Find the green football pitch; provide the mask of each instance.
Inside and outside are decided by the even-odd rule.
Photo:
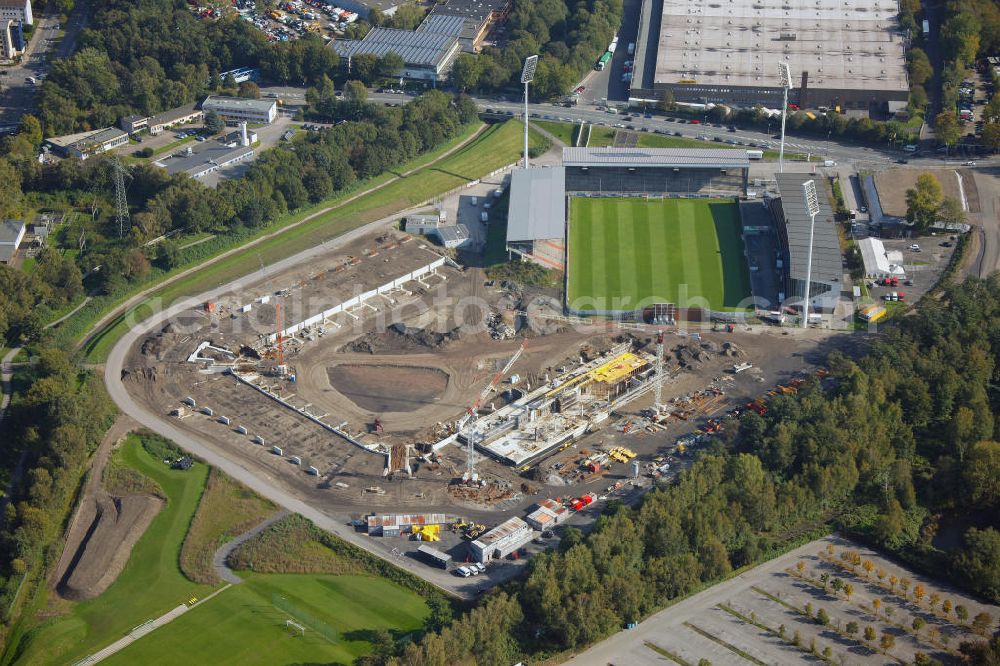
[[[640,304],[673,303],[680,307],[707,307],[719,311],[742,310],[741,303],[750,296],[749,276],[745,259],[737,204],[731,200],[574,197],[570,201],[567,301],[571,308],[579,311],[610,310],[631,310]]]

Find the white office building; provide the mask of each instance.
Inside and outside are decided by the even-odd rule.
[[[244,122],[255,124],[269,124],[274,121],[277,116],[277,102],[273,100],[263,100],[221,96],[208,96],[202,104],[202,110],[206,113],[213,111],[223,118],[227,124],[234,125]]]

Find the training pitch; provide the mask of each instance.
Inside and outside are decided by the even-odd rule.
[[[743,310],[750,296],[750,283],[745,259],[737,204],[730,200],[573,197],[570,203],[567,300],[570,307],[579,311],[612,310],[631,310],[641,303],[673,303],[681,307],[707,307],[719,311]]]

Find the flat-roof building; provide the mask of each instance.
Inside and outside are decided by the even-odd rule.
[[[724,3],[705,3],[698,0],[643,0],[630,99],[661,99],[669,93],[678,101],[781,108],[782,94],[777,62],[783,61],[789,64],[792,79],[789,101],[803,108],[869,109],[870,105],[906,102],[909,90],[905,58],[906,38],[898,23],[899,3],[895,0],[845,0],[839,3],[819,3],[808,0],[737,0]]]
[[[23,30],[23,23],[13,19],[9,19],[0,18],[0,51],[4,58],[11,59],[23,53],[26,46]]]
[[[82,159],[128,144],[129,136],[127,132],[115,127],[101,129],[58,137],[52,137],[45,139],[44,143],[50,147],[59,155],[65,157],[74,157]]]
[[[149,118],[147,122],[147,126],[150,134],[155,135],[175,126],[192,123],[201,120],[204,114],[202,110],[196,108],[196,104],[192,103],[157,114]]]
[[[214,143],[196,151],[192,146],[153,162],[158,166],[165,169],[169,174],[186,173],[193,178],[200,178],[223,168],[254,159],[255,151],[252,147],[236,146]]]
[[[750,162],[745,150],[711,148],[707,149],[615,147],[591,148],[568,147],[563,149],[563,163],[565,170],[565,188],[567,193],[579,192],[613,194],[659,194],[673,196],[740,196],[745,193]]]
[[[0,223],[0,263],[5,264],[9,264],[12,260],[25,235],[25,223],[21,220],[13,220],[7,219]]]
[[[253,99],[224,96],[208,96],[202,104],[202,112],[215,111],[227,124],[234,125],[243,122],[258,124],[270,124],[277,116],[277,102],[273,99]]]
[[[895,263],[890,260],[890,254],[886,250],[881,240],[873,237],[860,239],[857,243],[862,255],[863,263],[866,276],[874,278],[896,275],[904,275],[905,271],[901,263]]]
[[[369,536],[397,536],[411,532],[412,527],[422,527],[430,525],[441,525],[447,523],[447,518],[445,514],[434,513],[430,514],[402,514],[378,515],[374,514],[367,517],[367,531]]]
[[[571,515],[569,509],[560,503],[552,499],[545,499],[538,502],[537,507],[530,513],[526,516],[526,522],[533,528],[540,531],[549,530],[560,524]]]
[[[119,118],[118,127],[129,134],[133,134],[148,128],[149,117],[138,115],[129,115]]]
[[[780,197],[771,201],[771,208],[777,222],[779,240],[784,256],[781,269],[786,287],[786,294],[801,307],[804,296],[808,259],[811,220],[806,206],[803,185],[807,180],[815,180],[819,203],[819,210],[815,222],[809,307],[810,311],[832,312],[839,298],[844,274],[834,211],[831,206],[822,180],[810,174],[784,173],[775,175]]]
[[[448,0],[444,4],[434,4],[426,18],[416,30],[432,29],[437,32],[448,32],[458,37],[465,52],[478,52],[492,25],[504,22],[509,15],[512,8],[512,0]]]
[[[9,19],[27,25],[33,25],[33,20],[32,9],[30,0],[0,0],[0,20],[5,21]]]
[[[363,54],[369,54],[381,57],[389,53],[396,53],[404,60],[404,68],[401,74],[405,78],[436,81],[445,80],[454,58],[461,49],[458,36],[453,32],[433,32],[433,26],[427,29],[411,31],[387,28],[373,28],[362,40],[333,40],[330,45],[340,56],[344,65],[350,71],[352,57]],[[451,25],[446,22],[438,25],[445,27]]]
[[[517,550],[532,539],[534,533],[529,525],[519,517],[512,517],[484,534],[470,543],[471,554],[476,561],[484,563],[497,559],[502,559],[511,553]]]
[[[463,224],[454,224],[456,225],[439,226],[428,233],[435,236],[444,247],[452,249],[469,249],[473,244],[469,228]]]

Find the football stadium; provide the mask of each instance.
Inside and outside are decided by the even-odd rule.
[[[746,310],[751,295],[748,272],[740,231],[739,211],[736,202],[730,199],[603,197],[574,197],[569,200],[567,302],[569,309],[579,312],[623,312],[665,303],[675,304],[682,308],[700,307],[714,311]]]
[[[745,196],[750,161],[744,151],[717,149],[606,148],[564,148],[562,166],[521,170],[513,175],[506,247],[511,254],[566,272],[566,310],[572,314],[613,316],[621,318],[666,318],[703,319],[714,314],[746,312],[753,309],[751,283],[743,238],[739,200]]]

